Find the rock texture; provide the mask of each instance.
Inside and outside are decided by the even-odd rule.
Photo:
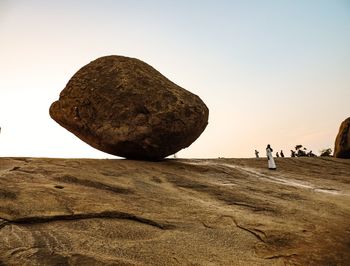
[[[350,161],[333,158],[275,158],[279,170],[275,172],[268,171],[266,159],[167,160],[156,162],[121,160],[53,159],[27,158],[0,158],[0,265],[202,265],[350,265]]]
[[[200,136],[208,122],[208,109],[199,97],[173,83],[152,67],[137,59],[119,56],[108,56],[99,58],[80,69],[70,80],[60,95],[59,100],[53,103],[50,108],[50,116],[62,126],[90,145],[102,151],[119,156],[134,159],[158,160],[175,153],[188,146]]]
[[[342,123],[339,129],[339,131],[335,141],[334,156],[334,157],[341,158],[350,158],[350,117],[345,120]]]

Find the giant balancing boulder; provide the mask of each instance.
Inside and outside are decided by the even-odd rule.
[[[159,160],[191,145],[201,134],[207,126],[209,110],[199,97],[184,89],[169,80],[151,66],[137,59],[120,56],[108,56],[99,58],[83,67],[73,76],[60,94],[59,100],[54,102],[50,108],[50,116],[59,124],[93,147],[107,153],[131,159],[150,160]]]
[[[336,138],[334,152],[334,157],[341,158],[350,158],[350,117],[348,118],[342,122],[341,126],[340,126],[338,134]]]

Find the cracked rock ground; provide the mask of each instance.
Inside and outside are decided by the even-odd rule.
[[[167,160],[160,162],[149,162],[120,160],[17,158],[0,158],[0,265],[350,265],[350,160],[327,158],[277,158],[278,171],[268,172],[266,159]]]

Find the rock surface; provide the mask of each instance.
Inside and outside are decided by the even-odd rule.
[[[53,103],[50,108],[50,116],[62,126],[90,145],[102,151],[115,155],[132,159],[158,160],[175,153],[188,146],[196,140],[204,130],[208,122],[208,109],[199,97],[173,83],[152,67],[137,59],[119,56],[107,56],[99,58],[80,69],[70,80],[60,95],[59,100]]]
[[[334,157],[341,158],[350,158],[350,117],[348,118],[342,122],[341,126],[340,126],[338,134],[336,138],[334,152]]]
[[[266,159],[167,160],[155,162],[112,160],[15,158],[0,158],[0,265],[201,265],[350,265],[350,160],[330,158],[276,158],[277,172],[268,171]]]

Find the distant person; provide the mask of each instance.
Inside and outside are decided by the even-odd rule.
[[[311,149],[307,154],[307,156],[312,157],[317,157],[312,151]]]
[[[276,157],[280,157],[278,152],[276,152]]]
[[[283,158],[284,158],[284,154],[282,149],[280,152],[280,156]]]
[[[266,150],[266,152],[268,160],[268,168],[271,170],[276,170],[276,165],[274,161],[273,155],[272,154],[273,150],[270,145],[271,144],[268,144]]]
[[[256,158],[259,158],[259,151],[255,150],[255,154]]]
[[[296,157],[295,151],[291,150],[291,157]]]

